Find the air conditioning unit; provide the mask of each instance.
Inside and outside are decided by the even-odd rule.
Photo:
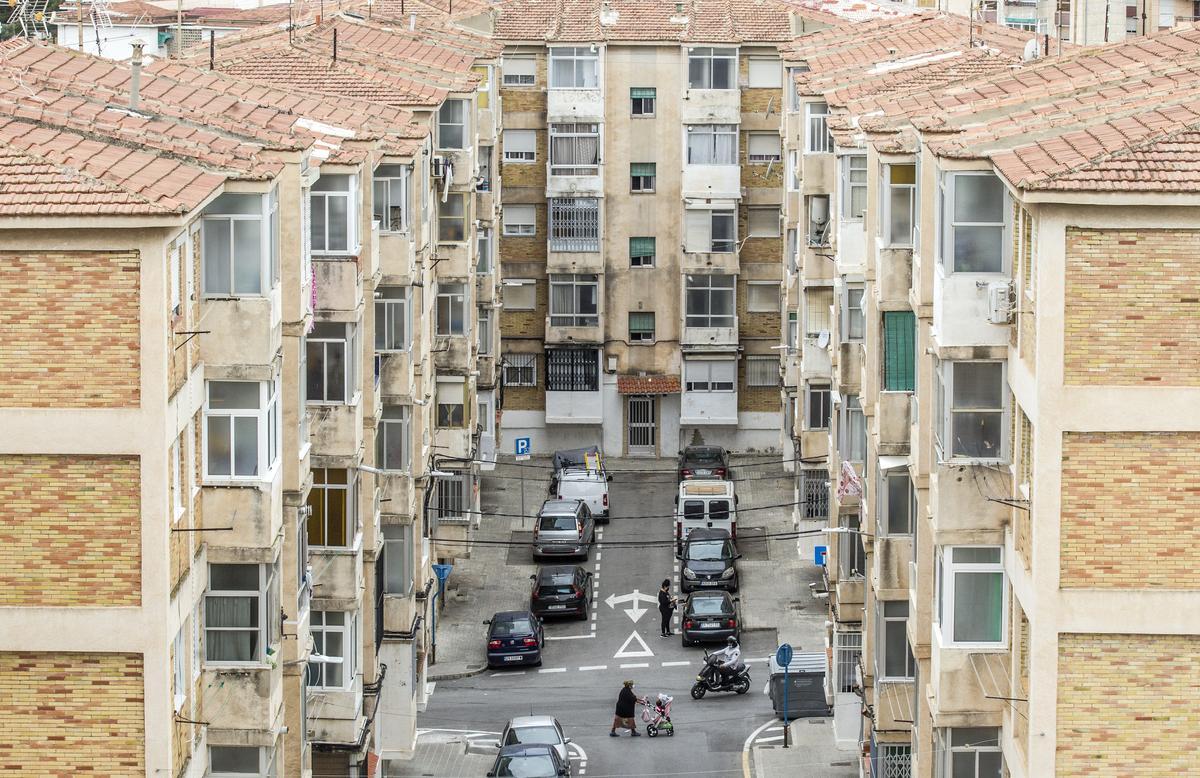
[[[435,179],[441,179],[445,177],[448,166],[446,157],[441,155],[433,155],[431,159],[430,176]]]
[[[990,323],[998,325],[1012,324],[1015,306],[1015,295],[1013,281],[999,281],[987,284],[988,312],[988,319]]]

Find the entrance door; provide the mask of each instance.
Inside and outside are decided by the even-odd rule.
[[[632,456],[655,456],[657,452],[657,398],[653,396],[629,396],[628,401],[628,453]]]

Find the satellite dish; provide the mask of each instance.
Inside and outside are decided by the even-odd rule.
[[[1037,59],[1039,55],[1039,47],[1037,39],[1033,38],[1028,41],[1024,47],[1023,56],[1023,61],[1029,61]]]
[[[817,347],[823,349],[829,345],[830,339],[830,334],[828,330],[823,330],[818,334],[817,341]]]

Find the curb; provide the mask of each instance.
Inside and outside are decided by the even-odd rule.
[[[476,668],[468,666],[465,670],[449,671],[443,674],[435,675],[427,675],[426,680],[430,682],[453,680],[471,677],[481,674],[487,670],[486,666]]]

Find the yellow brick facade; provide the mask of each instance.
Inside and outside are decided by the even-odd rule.
[[[135,606],[141,602],[141,515],[139,460],[135,457],[109,456],[84,456],[0,455],[0,606]]]
[[[0,252],[0,294],[5,302],[0,308],[0,330],[6,334],[7,347],[0,350],[0,407],[57,408],[113,408],[139,405],[140,346],[139,337],[140,260],[137,252],[72,252],[50,253]]]
[[[1200,460],[1200,433],[1107,432],[1067,432],[1063,439],[1061,526],[1061,587],[1200,589],[1200,493],[1196,489],[1196,463]]]
[[[1194,691],[1200,687],[1200,636],[1104,634],[1063,634],[1059,636],[1058,671],[1056,775],[1065,778],[1125,778],[1173,778],[1196,775],[1200,764],[1195,736],[1200,730],[1200,700]]]
[[[87,775],[108,778],[144,778],[144,686],[142,657],[136,654],[0,652],[0,775],[45,778],[76,778]]]
[[[1200,386],[1200,230],[1130,229],[1130,230],[1069,228],[1066,233],[1065,382],[1074,385],[1163,386]]]

